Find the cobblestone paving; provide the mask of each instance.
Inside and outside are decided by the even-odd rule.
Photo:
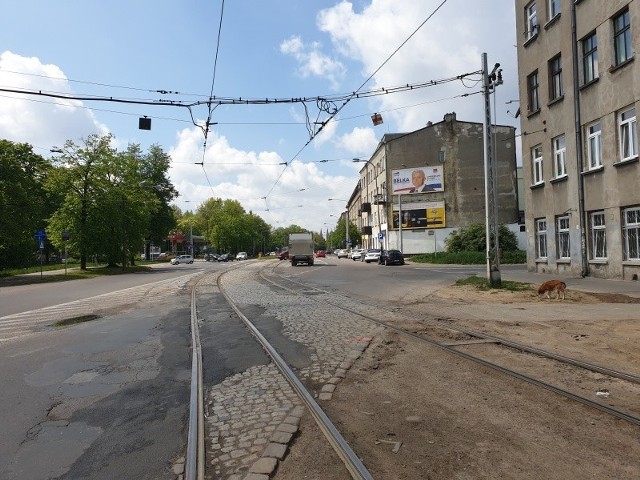
[[[226,380],[207,391],[208,427],[210,447],[206,454],[210,469],[214,468],[209,478],[223,478],[231,480],[267,480],[277,468],[278,462],[286,456],[287,448],[297,431],[304,408],[292,389],[274,365],[251,368]],[[313,352],[310,365],[297,373],[299,380],[319,385],[318,401],[330,401],[335,389],[348,370],[367,347],[379,328],[356,315],[347,313],[322,301],[322,295],[303,296],[283,291],[274,292],[273,287],[259,281],[258,270],[263,266],[256,264],[228,272],[223,279],[223,286],[232,299],[240,305],[255,305],[264,308],[264,315],[275,317],[282,323],[284,335],[310,348]]]

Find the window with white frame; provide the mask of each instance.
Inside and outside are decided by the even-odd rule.
[[[526,30],[525,34],[526,40],[528,40],[537,35],[539,26],[538,25],[537,14],[537,10],[536,3],[532,2],[525,8],[526,26]]]
[[[633,55],[629,9],[626,9],[613,18],[614,42],[614,59],[616,67],[630,59]]]
[[[605,215],[603,211],[591,212],[589,216],[590,220],[591,258],[595,260],[601,260],[607,258]]]
[[[547,6],[548,20],[551,20],[560,14],[560,0],[547,0]]]
[[[532,159],[532,170],[533,184],[538,185],[544,183],[543,170],[543,163],[542,148],[541,144],[536,146],[531,149]]]
[[[593,81],[599,77],[598,66],[597,37],[595,32],[582,40],[582,50],[583,84],[587,84]]]
[[[569,216],[563,216],[561,217],[557,217],[557,223],[556,227],[557,231],[557,236],[558,258],[561,259],[570,259],[570,227]]]
[[[566,147],[565,136],[561,135],[553,139],[552,144],[553,142],[554,168],[555,178],[564,177],[567,175],[566,168]]]
[[[587,126],[587,153],[590,170],[600,168],[602,165],[602,150],[601,127],[600,123],[595,123]]]
[[[640,260],[640,207],[626,208],[622,212],[623,244],[625,260]]]
[[[620,144],[620,155],[621,161],[623,161],[635,158],[638,154],[637,135],[637,128],[635,108],[632,108],[620,113],[618,117],[619,136]]]
[[[536,248],[536,258],[541,259],[547,259],[547,236],[546,219],[536,219],[535,222]]]
[[[563,91],[562,68],[561,56],[559,55],[549,61],[549,97],[550,101],[552,101],[561,98],[563,95]]]
[[[535,112],[540,110],[539,93],[538,72],[537,70],[531,74],[527,78],[528,107],[528,112]]]

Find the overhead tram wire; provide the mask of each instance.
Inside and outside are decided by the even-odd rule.
[[[212,114],[219,104],[212,108],[211,98],[213,98],[214,89],[216,77],[217,65],[220,47],[221,33],[222,25],[224,14],[224,8],[225,2],[222,0],[219,24],[217,36],[216,47],[213,69],[211,86],[209,100],[207,104],[208,110],[207,119],[203,131],[204,137],[202,157],[201,162],[195,162],[200,164],[208,184],[212,192],[213,196],[215,196],[214,190],[204,166],[204,160],[205,160],[208,136],[210,130]]]
[[[327,120],[321,123],[319,128],[311,137],[292,158],[288,163],[288,164],[297,158],[300,154],[317,136],[323,129],[325,125],[333,119],[349,102],[390,60],[441,8],[448,0],[443,0],[429,16],[402,42],[367,79],[346,99],[344,101],[341,106],[337,107],[335,112],[329,116]],[[286,165],[278,177],[267,194],[269,196],[282,177],[287,167]]]

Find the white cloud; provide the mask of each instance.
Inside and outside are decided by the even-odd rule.
[[[379,140],[376,136],[376,132],[371,128],[364,128],[356,127],[350,132],[340,137],[338,141],[339,146],[351,153],[356,154],[362,154],[371,155],[375,149],[379,142]]]
[[[351,61],[362,62],[363,80],[381,68],[364,89],[396,86],[449,78],[481,69],[481,53],[486,52],[491,66],[496,62],[502,63],[506,83],[497,90],[498,98],[510,99],[518,98],[518,84],[515,42],[515,26],[513,22],[513,2],[509,0],[478,0],[466,3],[462,9],[457,2],[449,2],[433,13],[441,1],[389,0],[374,0],[360,11],[355,11],[353,3],[344,0],[334,6],[321,11],[317,18],[318,28],[328,34],[336,50]],[[399,127],[397,131],[409,131],[423,127],[428,121],[439,122],[445,113],[455,111],[461,120],[482,122],[482,100],[480,95],[460,96],[480,91],[481,85],[470,79],[464,82],[456,81],[440,86],[424,88],[407,93],[377,97],[379,111]],[[511,120],[506,117],[506,108],[500,108],[498,115],[499,121]],[[432,14],[431,18],[410,38],[411,34]],[[389,59],[393,52],[407,39],[407,43]]]
[[[28,143],[38,148],[47,150],[54,146],[60,147],[69,139],[77,142],[93,133],[104,134],[108,132],[106,127],[98,122],[92,112],[79,101],[52,98],[43,96],[3,92],[0,104],[0,138],[19,143]],[[68,94],[72,93],[68,80],[58,66],[43,63],[36,57],[24,57],[5,50],[0,56],[0,85],[5,89],[29,91],[55,92],[59,94]]]
[[[316,41],[306,46],[300,37],[294,36],[282,42],[280,48],[282,53],[293,56],[298,61],[298,73],[302,78],[306,78],[310,76],[325,78],[329,80],[333,89],[337,89],[340,84],[340,80],[344,77],[346,70],[342,63],[321,52],[322,45]]]

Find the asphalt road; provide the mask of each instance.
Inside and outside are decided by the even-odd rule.
[[[217,268],[217,264],[197,260],[192,264],[171,265],[167,263],[154,265],[150,272],[97,277],[93,278],[50,283],[37,283],[25,285],[0,288],[0,317],[22,312],[51,306],[121,290],[153,282],[174,278],[207,268]],[[39,272],[31,275],[40,276]]]

